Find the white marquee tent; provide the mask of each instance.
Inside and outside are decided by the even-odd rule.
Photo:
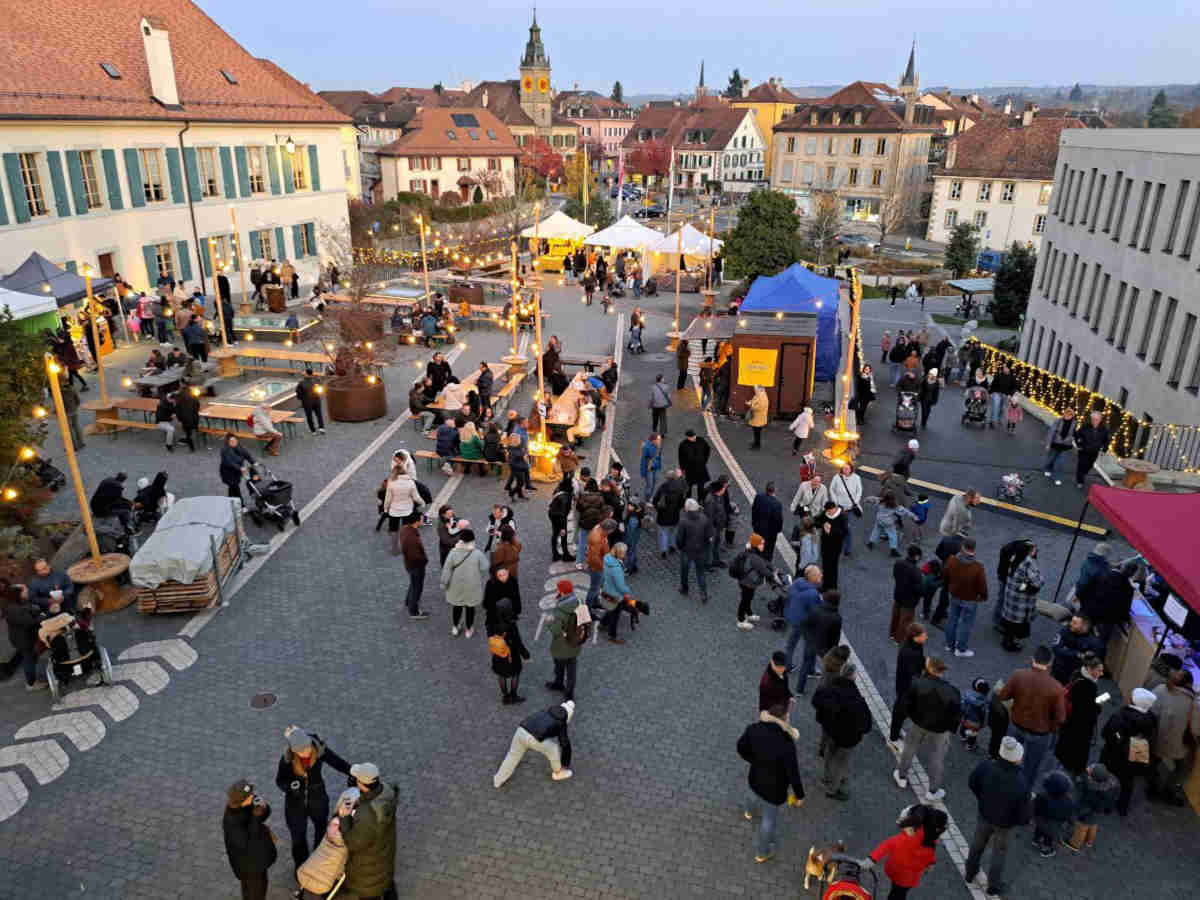
[[[584,224],[568,216],[562,210],[557,210],[535,226],[530,226],[522,230],[521,236],[528,238],[574,240],[583,238],[593,233],[596,228]]]
[[[662,239],[662,233],[636,222],[631,216],[624,216],[611,226],[591,235],[584,240],[584,244],[617,248],[634,248],[641,249],[651,247]]]
[[[680,231],[682,231],[682,242],[683,252],[686,256],[697,257],[707,257],[710,252],[710,237],[689,224],[685,224],[681,229],[662,237],[647,248],[653,252],[678,254],[680,243]],[[714,254],[723,247],[723,240],[711,239],[712,246],[711,250]]]

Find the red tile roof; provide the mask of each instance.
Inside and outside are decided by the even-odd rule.
[[[503,81],[485,81],[478,84],[473,89],[459,105],[474,107],[484,107],[484,95],[487,95],[486,108],[492,112],[507,125],[516,126],[534,127],[535,123],[520,106],[519,81],[515,80]]]
[[[379,150],[380,155],[400,157],[426,155],[435,156],[519,156],[521,152],[508,128],[490,111],[481,107],[427,107],[409,124],[414,130]],[[474,127],[457,124],[453,116],[474,115],[479,126]],[[455,138],[451,139],[448,132],[454,132]],[[494,139],[489,136],[489,131],[496,135]]]
[[[631,148],[640,143],[639,133],[644,130],[651,130],[653,137],[677,148],[699,149],[721,151],[727,147],[734,133],[747,115],[753,114],[747,109],[735,109],[727,106],[711,107],[686,106],[682,107],[654,107],[648,106],[643,108],[622,142],[622,147]],[[707,134],[707,140],[688,142],[686,138],[690,132],[703,132]]]
[[[346,123],[351,120],[277,67],[256,59],[189,0],[39,0],[35,3],[5,3],[5,22],[0,38],[0,120],[17,118],[228,121],[298,123]],[[153,99],[140,25],[143,16],[159,21],[169,35],[181,110],[168,110]],[[113,63],[122,77],[113,80],[100,67],[100,62]],[[231,85],[219,70],[228,70],[239,82]]]
[[[747,95],[739,99],[743,101],[787,103],[797,104],[803,101],[784,87],[765,82],[749,90]],[[735,98],[734,103],[740,102]]]
[[[367,104],[381,102],[370,92],[363,90],[350,90],[346,91],[324,90],[317,93],[320,97],[346,115],[353,116],[359,108]]]
[[[919,124],[905,122],[903,104],[896,90],[883,83],[856,81],[824,99],[801,101],[795,114],[784,119],[775,128],[775,132],[829,132],[870,133],[911,131],[932,132],[941,128],[935,123]],[[861,124],[854,125],[854,114],[861,111]],[[811,114],[817,113],[817,125],[811,125]],[[839,116],[840,122],[835,125],[833,119],[835,111]]]
[[[947,162],[953,161],[953,166],[947,165],[944,174],[954,176],[987,176],[1001,178],[1017,178],[1052,181],[1054,177],[1060,136],[1064,129],[1086,127],[1079,120],[1063,118],[1034,118],[1030,126],[1022,126],[1019,119],[1012,120],[1002,115],[992,115],[953,139],[947,152]]]

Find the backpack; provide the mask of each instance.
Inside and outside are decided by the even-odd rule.
[[[488,646],[490,651],[493,656],[503,659],[509,659],[511,656],[511,651],[503,634],[497,634],[488,638]]]
[[[736,580],[740,580],[745,577],[747,570],[747,560],[746,551],[743,550],[732,559],[728,567],[728,574]]]
[[[567,625],[564,630],[564,638],[569,646],[584,646],[591,637],[592,620],[586,606],[580,605],[574,615],[576,620],[574,626]],[[582,616],[580,616],[579,610],[582,610]]]

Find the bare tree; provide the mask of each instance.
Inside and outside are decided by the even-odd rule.
[[[882,244],[887,234],[899,231],[915,220],[917,211],[916,202],[916,194],[912,191],[894,190],[881,201],[878,222],[880,233],[880,244]]]
[[[496,225],[509,237],[515,237],[531,216],[536,202],[544,194],[536,184],[533,171],[523,169],[506,172],[498,170],[477,170],[471,174],[471,178],[482,187],[490,198],[489,202],[495,214]]]
[[[842,225],[842,204],[840,196],[836,190],[813,191],[813,200],[808,221],[808,240],[818,248],[819,257],[818,262],[824,262],[825,251],[834,246],[836,236]]]

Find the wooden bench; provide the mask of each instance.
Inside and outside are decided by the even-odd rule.
[[[527,376],[527,373],[520,373],[511,377],[501,390],[491,398],[493,411],[497,415],[507,409],[513,395]]]
[[[428,471],[433,471],[435,464],[447,462],[461,464],[465,467],[473,465],[487,465],[493,474],[502,476],[506,463],[498,461],[492,461],[476,459],[467,459],[460,457],[440,457],[436,452],[428,450],[418,450],[413,452],[414,457],[427,460]]]

